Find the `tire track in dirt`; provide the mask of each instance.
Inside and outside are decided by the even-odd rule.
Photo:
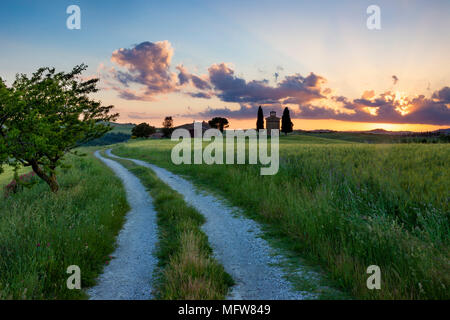
[[[97,284],[87,290],[90,299],[103,300],[133,300],[152,299],[152,275],[158,261],[153,255],[157,241],[157,230],[156,213],[153,207],[152,200],[146,189],[138,178],[117,162],[103,157],[96,151],[94,155],[111,168],[122,181],[131,210],[127,213],[123,227],[117,238],[117,247],[109,264],[104,268],[103,273],[97,278]]]
[[[210,243],[214,251],[214,255],[236,282],[227,299],[265,299],[269,300],[288,299],[293,299],[297,300],[311,297],[307,293],[293,290],[291,282],[286,279],[283,269],[277,266],[283,261],[283,257],[274,252],[266,240],[259,237],[262,233],[259,224],[252,220],[236,214],[236,208],[229,207],[224,202],[209,194],[199,193],[192,183],[172,173],[167,170],[140,160],[119,157],[111,153],[111,148],[105,152],[109,157],[129,160],[139,165],[152,169],[162,181],[166,183],[173,189],[184,196],[185,201],[204,215],[207,221],[202,228],[207,235]]]

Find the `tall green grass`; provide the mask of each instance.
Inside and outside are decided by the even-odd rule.
[[[81,283],[84,288],[93,285],[97,276],[101,271],[106,262],[110,260],[108,256],[114,249],[115,237],[122,225],[124,216],[128,209],[124,190],[119,179],[106,167],[89,153],[87,157],[70,156],[67,161],[71,168],[59,171],[60,192],[53,194],[45,183],[39,183],[30,189],[26,189],[5,199],[0,198],[0,299],[74,299],[87,298],[82,290],[67,290],[66,281],[70,274],[65,273],[69,265],[78,265],[81,270]]]
[[[13,167],[7,166],[3,166],[4,171],[0,174],[0,197],[3,196],[4,187],[11,182],[14,178],[14,172]],[[32,170],[29,168],[20,168],[18,172],[19,176],[28,172]]]
[[[314,136],[283,137],[280,141],[280,170],[276,176],[261,176],[257,165],[173,165],[170,159],[170,152],[175,143],[168,141],[138,141],[119,146],[114,152],[119,155],[141,159],[167,168],[176,173],[190,176],[194,182],[207,187],[227,197],[232,203],[245,209],[249,215],[277,230],[280,236],[288,238],[295,249],[306,257],[324,266],[337,284],[355,297],[363,299],[446,299],[450,298],[449,241],[449,210],[448,206],[450,173],[448,167],[450,156],[450,146],[443,144],[428,145],[418,144],[372,145],[344,143],[334,144],[327,139],[320,139],[313,143]],[[366,270],[369,265],[377,265],[381,267],[382,285],[381,290],[369,290],[366,285],[367,277]]]

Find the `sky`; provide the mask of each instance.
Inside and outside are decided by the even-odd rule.
[[[16,0],[0,2],[0,77],[10,85],[17,73],[30,74],[39,67],[48,66],[67,71],[77,64],[84,63],[90,66],[83,76],[100,78],[100,91],[94,96],[106,105],[112,104],[120,115],[118,122],[148,123],[159,127],[165,116],[173,116],[176,125],[221,116],[229,119],[231,128],[255,128],[257,108],[261,105],[267,117],[272,109],[279,115],[288,106],[295,129],[371,130],[375,128],[422,131],[450,127],[450,65],[449,60],[450,0],[418,1],[411,0],[311,1],[136,1]],[[80,6],[81,29],[67,29],[66,22],[70,15],[65,11],[70,4]],[[371,4],[380,7],[380,29],[370,30],[366,20],[373,14],[366,11]]]

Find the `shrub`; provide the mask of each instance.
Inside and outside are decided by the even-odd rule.
[[[147,138],[152,134],[156,132],[156,128],[146,123],[141,123],[133,128],[132,131],[132,135],[138,137],[143,137]]]

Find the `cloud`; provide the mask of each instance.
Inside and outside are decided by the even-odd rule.
[[[152,43],[147,41],[139,44],[129,49],[123,48],[117,50],[112,53],[111,62],[119,66],[120,70],[113,69],[113,76],[121,85],[127,88],[134,84],[143,86],[141,90],[137,91],[130,89],[127,90],[122,87],[117,88],[120,97],[129,100],[148,100],[152,101],[156,95],[169,93],[177,90],[176,74],[170,71],[170,65],[173,53],[173,49],[168,41],[164,41]]]
[[[190,75],[187,70],[183,65],[179,65],[175,68],[179,71],[178,77],[180,86],[181,85],[185,85],[183,84],[189,83],[190,79]]]
[[[191,93],[193,92],[188,92],[187,94],[192,97],[196,98],[200,98],[209,99],[211,98],[211,95],[207,93],[201,92]]]
[[[128,113],[127,114],[128,118],[133,119],[160,119],[159,115],[158,117],[157,117],[144,112],[130,112]]]
[[[179,72],[178,77],[180,86],[181,85],[187,84],[191,82],[195,88],[199,89],[200,90],[207,90],[211,89],[211,85],[209,83],[207,78],[205,79],[199,76],[189,73],[187,69],[182,65],[178,65],[176,68]]]
[[[446,87],[448,86],[444,87],[440,90],[435,92],[432,96],[433,99],[437,101],[440,101],[441,103],[450,104],[450,87]]]
[[[277,82],[278,81],[279,73],[277,72],[274,73],[275,82]]]
[[[396,75],[392,75],[393,83],[394,85],[397,84],[398,80],[399,80],[397,76]]]
[[[362,96],[363,99],[370,99],[374,97],[375,95],[375,94],[374,90],[367,90],[366,92],[365,90]]]
[[[191,75],[191,79],[194,85],[197,89],[203,90],[207,90],[211,89],[211,87],[207,80],[205,80],[200,77],[195,75]]]
[[[225,102],[250,103],[258,103],[263,104],[274,103],[278,103],[284,100],[284,103],[302,103],[325,97],[321,94],[321,86],[325,79],[312,73],[305,78],[299,74],[295,74],[291,76],[287,76],[279,83],[275,87],[269,85],[267,80],[253,80],[248,82],[242,78],[235,76],[234,70],[224,63],[212,65],[208,70],[210,81],[218,97]]]
[[[145,41],[130,48],[122,48],[113,52],[111,59],[115,66],[107,69],[103,64],[100,71],[106,74],[101,80],[110,88],[117,91],[120,97],[127,100],[154,101],[158,95],[179,92],[193,98],[210,99],[214,97],[224,102],[239,104],[239,109],[231,109],[227,107],[217,108],[210,107],[197,114],[204,117],[215,116],[223,116],[233,118],[254,118],[259,104],[268,111],[273,110],[281,113],[284,106],[288,105],[291,110],[291,118],[331,119],[362,122],[405,123],[450,125],[449,105],[450,101],[450,87],[445,87],[435,92],[428,98],[423,96],[407,97],[389,91],[376,95],[374,90],[365,90],[359,99],[350,99],[344,96],[331,96],[332,89],[324,87],[327,81],[325,78],[312,72],[306,76],[296,73],[281,77],[280,72],[285,70],[280,66],[276,66],[276,84],[271,85],[267,79],[257,80],[248,80],[236,75],[234,69],[226,63],[217,63],[209,66],[207,74],[199,75],[190,72],[181,64],[175,67],[175,72],[171,71],[171,62],[173,54],[172,46],[168,41],[152,42]],[[392,75],[394,86],[399,80],[396,75]]]
[[[400,123],[404,124],[408,123],[421,124],[450,125],[450,118],[449,97],[450,88],[445,87],[433,94],[432,99],[427,98],[422,95],[414,98],[402,97],[397,97],[393,92],[386,92],[371,100],[365,99],[355,99],[351,101],[344,97],[334,97],[334,101],[342,102],[343,111],[330,108],[311,105],[311,104],[300,106],[296,114],[297,118],[320,119],[330,119],[361,122],[384,123]],[[352,112],[344,112],[344,110],[350,110]]]
[[[333,108],[325,106],[319,106],[309,103],[289,106],[291,113],[291,118],[296,119],[330,119],[355,122],[390,123],[407,124],[405,123],[443,125],[450,125],[450,110],[448,106],[450,99],[450,87],[445,87],[440,90],[435,92],[432,99],[426,97],[422,95],[414,98],[409,98],[405,96],[398,96],[392,92],[388,91],[376,96],[372,90],[365,92],[362,98],[351,100],[343,96],[334,96],[324,102],[333,101],[339,104],[339,108]],[[196,115],[207,118],[218,116],[227,117],[237,119],[251,119],[256,117],[258,104],[252,103],[249,104],[241,103],[238,109],[230,109],[229,107],[217,108],[213,108],[209,107]],[[280,103],[263,105],[264,114],[267,114],[274,109],[280,115],[285,106]]]

